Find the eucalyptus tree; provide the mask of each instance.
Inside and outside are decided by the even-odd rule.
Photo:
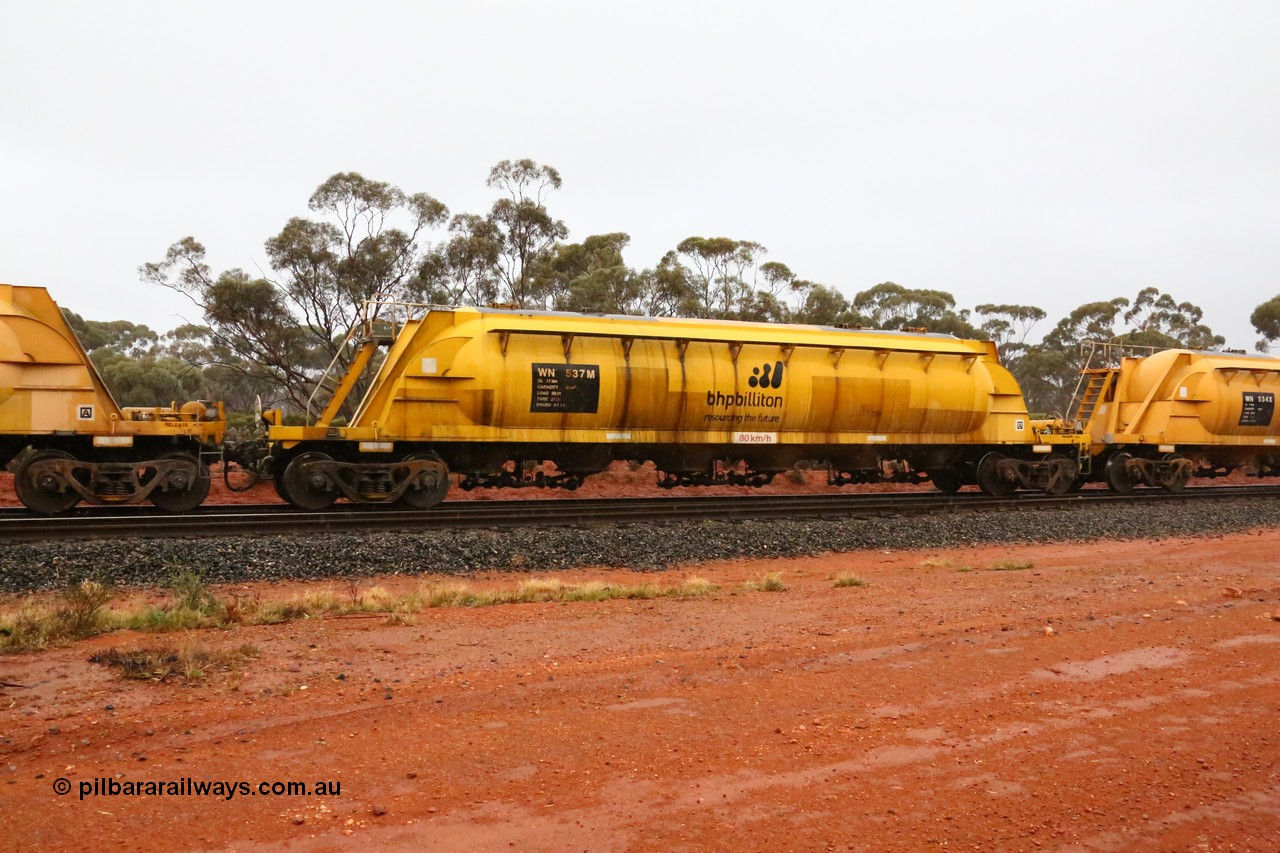
[[[677,314],[720,319],[738,319],[750,310],[755,290],[756,269],[767,251],[760,243],[723,237],[708,238],[693,236],[683,240],[659,262],[657,270],[664,280],[666,289],[677,299]]]
[[[367,179],[353,171],[331,175],[311,196],[307,205],[320,219],[291,218],[278,234],[264,244],[274,276],[254,278],[236,268],[215,276],[205,261],[205,247],[191,236],[172,244],[161,261],[143,264],[138,270],[143,279],[183,294],[202,310],[213,348],[243,366],[250,378],[278,384],[292,403],[305,406],[318,371],[330,363],[341,373],[355,353],[343,343],[360,319],[360,305],[367,300],[400,300],[412,295],[408,287],[420,266],[426,232],[447,220],[446,206],[425,193],[408,194],[389,184]]]
[[[1226,341],[1202,322],[1203,310],[1190,302],[1180,302],[1152,287],[1141,289],[1133,300],[1122,297],[1087,303],[1078,307],[1056,325],[1038,346],[1030,348],[1024,356],[1018,375],[1032,410],[1069,416],[1071,404],[1087,354],[1080,345],[1090,341],[1136,347],[1214,349],[1222,346]]]
[[[794,322],[822,325],[862,326],[862,319],[852,308],[848,299],[839,291],[832,287],[825,285],[812,283],[804,288],[793,316]]]
[[[451,221],[449,227],[450,238],[425,254],[420,263],[416,281],[410,286],[416,298],[424,302],[451,305],[485,305],[497,302],[502,282],[499,273],[499,261],[504,237],[491,219],[473,214],[457,214]]]
[[[1048,316],[1042,308],[1011,304],[982,304],[975,307],[975,312],[983,319],[978,329],[987,339],[996,343],[1002,362],[1007,364],[1025,354],[1029,347],[1027,340],[1033,328]]]
[[[1220,348],[1225,344],[1225,337],[1214,334],[1210,328],[1202,322],[1203,309],[1187,301],[1182,302],[1154,287],[1148,287],[1141,290],[1130,305],[1123,318],[1128,328],[1124,336],[1128,342],[1152,346],[1177,347],[1205,350]]]
[[[545,204],[550,192],[560,189],[562,182],[557,170],[529,159],[501,161],[491,169],[485,185],[502,193],[484,215],[466,213],[455,216],[449,224],[449,238],[421,257],[410,289],[422,300],[441,303],[481,305],[503,303],[523,308],[547,308],[555,296],[548,288],[550,281],[538,275],[539,268],[556,253],[559,242],[568,236],[567,226],[550,214]]]
[[[124,320],[110,321],[87,320],[64,307],[62,313],[116,401],[122,406],[155,406],[204,397],[207,384],[201,370],[174,357],[161,346],[161,336],[147,326]]]
[[[1258,351],[1267,352],[1271,344],[1280,337],[1280,294],[1258,305],[1251,314],[1250,319],[1252,325],[1261,337],[1257,344]]]
[[[924,328],[931,332],[955,334],[960,337],[974,337],[977,331],[969,321],[970,312],[966,310],[957,311],[954,297],[949,293],[940,290],[908,288],[893,282],[883,282],[856,294],[850,306],[865,326],[880,329]]]
[[[613,314],[642,314],[646,307],[645,296],[649,281],[626,264],[622,253],[630,241],[629,235],[621,232],[588,236],[580,243],[560,243],[534,267],[534,290],[548,295],[551,307],[557,310]]]
[[[544,202],[549,193],[561,187],[561,176],[553,167],[538,164],[530,159],[500,161],[491,170],[485,186],[502,190],[504,195],[493,203],[488,216],[489,221],[500,238],[496,270],[503,289],[502,298],[518,307],[545,307],[550,294],[534,289],[534,268],[568,233],[567,226],[548,212]]]

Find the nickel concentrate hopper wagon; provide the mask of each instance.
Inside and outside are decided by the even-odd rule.
[[[1250,466],[1257,477],[1280,476],[1280,455],[1274,406],[1280,389],[1280,358],[1235,352],[1206,352],[1180,349],[1158,350],[1103,344],[1087,344],[1089,353],[1077,395],[1076,422],[1082,425],[1091,445],[1091,479],[1105,481],[1115,492],[1128,493],[1137,485],[1157,486],[1174,491],[1182,490],[1191,476],[1220,477],[1239,467]]]
[[[762,484],[803,460],[827,467],[832,484],[892,479],[933,482],[946,492],[974,482],[989,493],[1006,494],[1019,487],[1063,492],[1077,482],[1089,438],[1059,425],[1031,421],[1015,379],[999,363],[994,344],[942,335],[708,320],[588,315],[518,310],[432,307],[389,334],[374,334],[379,324],[367,322],[349,340],[355,354],[322,413],[308,426],[283,426],[278,412],[266,413],[272,477],[281,495],[300,508],[321,510],[340,498],[359,503],[394,503],[426,509],[443,499],[455,474],[463,487],[532,485],[573,488],[614,460],[653,461],[660,471],[660,485]],[[382,346],[388,349],[353,416],[342,426],[334,420]]]

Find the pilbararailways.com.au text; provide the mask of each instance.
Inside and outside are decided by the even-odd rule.
[[[263,796],[341,796],[341,782],[322,780],[310,783],[301,781],[265,781],[253,783],[244,781],[195,779],[190,777],[167,781],[145,780],[122,780],[106,777],[98,777],[91,780],[81,780],[75,785],[80,801],[90,797],[204,797],[219,798],[229,801],[236,797]],[[53,791],[61,797],[72,792],[74,784],[66,778],[57,778],[53,784]]]

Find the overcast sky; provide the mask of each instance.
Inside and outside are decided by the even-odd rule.
[[[1207,322],[1236,347],[1252,347],[1251,310],[1280,291],[1280,2],[752,2],[494,2],[116,3],[0,0],[0,282],[47,286],[59,302],[92,319],[130,319],[163,330],[200,317],[180,296],[140,281],[136,269],[188,234],[205,243],[213,268],[267,272],[263,247],[331,173],[349,171],[439,198],[454,212],[483,212],[494,198],[483,181],[496,161],[527,157],[559,169],[565,185],[548,203],[576,240],[614,230],[631,234],[628,264],[648,268],[687,235],[756,240],[799,275],[853,293],[883,281],[952,292],[961,308],[992,301],[1035,304],[1050,312],[1036,336],[1082,302],[1133,295],[1147,285],[1203,306]]]

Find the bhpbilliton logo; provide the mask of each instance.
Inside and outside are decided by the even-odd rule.
[[[777,389],[781,387],[784,373],[784,365],[780,360],[771,365],[767,364],[752,368],[752,375],[747,380],[749,387],[764,389],[768,388]]]

